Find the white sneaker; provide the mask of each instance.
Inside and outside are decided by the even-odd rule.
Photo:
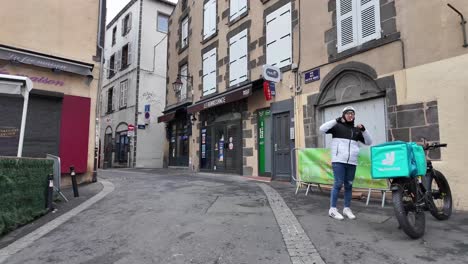
[[[337,220],[342,220],[345,218],[338,212],[337,208],[335,208],[333,207],[329,209],[329,216]]]
[[[356,217],[353,213],[351,209],[349,207],[345,207],[343,210],[343,215],[344,215],[350,219],[356,219]]]

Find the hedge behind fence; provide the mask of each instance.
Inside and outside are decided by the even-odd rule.
[[[44,159],[10,158],[0,157],[0,235],[1,235],[16,228],[18,225],[22,225],[27,223],[46,212],[46,198],[48,182],[47,180],[48,174],[53,173],[53,161]]]

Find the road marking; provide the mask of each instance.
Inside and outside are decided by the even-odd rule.
[[[289,254],[291,259],[292,264],[325,264],[325,263],[300,224],[290,209],[286,204],[283,199],[278,193],[278,192],[268,185],[267,184],[257,183],[263,190],[267,197],[280,229]]]
[[[114,185],[110,182],[106,180],[100,180],[104,187],[102,191],[73,209],[57,218],[44,225],[27,235],[21,238],[4,248],[0,250],[0,264],[4,263],[8,258],[31,245],[34,242],[40,238],[53,230],[70,219],[97,202],[113,191],[115,189]]]

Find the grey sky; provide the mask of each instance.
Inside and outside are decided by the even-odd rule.
[[[106,24],[110,22],[119,12],[130,0],[107,0],[107,9]],[[168,0],[176,3],[178,1],[176,0]]]

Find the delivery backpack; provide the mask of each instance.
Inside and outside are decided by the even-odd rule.
[[[373,179],[423,176],[426,174],[427,167],[424,149],[419,145],[413,142],[394,141],[385,143],[371,147],[371,174]]]

